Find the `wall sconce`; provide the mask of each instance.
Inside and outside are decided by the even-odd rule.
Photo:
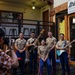
[[[32,2],[32,9],[35,9],[35,2]]]

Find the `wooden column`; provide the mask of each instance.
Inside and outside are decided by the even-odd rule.
[[[70,16],[68,16],[68,23],[67,27],[68,25],[67,29],[68,33],[67,31],[68,40],[70,41],[70,19],[69,21]]]
[[[53,17],[55,13],[54,9],[53,8],[53,4],[51,4],[50,7],[50,21],[53,22]]]
[[[67,15],[64,16],[65,22],[65,39],[68,39],[68,27],[67,22],[68,24],[67,18],[68,20]]]

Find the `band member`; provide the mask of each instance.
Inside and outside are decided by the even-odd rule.
[[[57,42],[56,47],[57,50],[60,50],[60,54],[61,52],[60,56],[60,60],[62,68],[62,75],[65,75],[65,66],[66,68],[67,74],[70,75],[70,70],[69,66],[68,57],[70,57],[70,48],[72,46],[69,46],[69,47],[64,49],[63,47],[67,45],[69,42],[68,41],[64,39],[64,34],[61,33],[60,36],[60,40]]]
[[[43,75],[43,68],[45,62],[47,65],[48,75],[51,75],[51,64],[48,56],[49,52],[47,49],[47,46],[45,44],[45,40],[42,40],[41,42],[41,46],[38,46],[38,54],[40,59],[39,62],[39,67],[40,75]]]
[[[53,37],[52,32],[48,32],[48,38],[46,39],[46,43],[49,48],[50,46],[49,51],[50,49],[49,56],[50,61],[52,58],[52,61],[53,73],[57,72],[56,71],[56,66],[55,53],[55,49],[56,39],[57,38]]]
[[[24,69],[25,65],[24,67],[25,61],[25,53],[26,41],[24,38],[24,36],[22,32],[21,34],[20,32],[19,37],[16,41],[15,43],[15,47],[17,51],[16,52],[19,62],[19,64],[22,74],[24,75]]]
[[[6,44],[4,38],[3,38],[5,34],[5,33],[1,27],[0,29],[0,75],[12,75],[11,70],[13,60],[11,59],[9,55],[7,55],[4,51],[4,45]]]
[[[36,47],[38,46],[34,45],[34,42],[36,38],[35,37],[35,33],[33,31],[31,34],[31,39],[30,37],[27,41],[28,50],[30,55],[29,60],[30,58],[30,74],[34,74],[33,73],[36,75],[35,72],[36,74],[37,64],[37,48]]]

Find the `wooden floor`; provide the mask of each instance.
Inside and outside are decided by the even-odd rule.
[[[69,61],[71,66],[75,67],[75,61]]]

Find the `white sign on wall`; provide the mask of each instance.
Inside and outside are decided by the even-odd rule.
[[[74,13],[75,11],[75,0],[69,0],[68,3],[68,14]]]

